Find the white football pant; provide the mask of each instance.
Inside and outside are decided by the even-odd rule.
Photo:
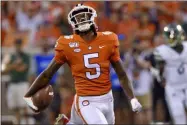
[[[72,106],[71,112],[71,116],[70,121],[66,124],[114,124],[115,120],[114,111],[114,102],[112,92],[111,90],[110,92],[104,95],[98,96],[85,96],[83,97],[75,95],[74,100],[74,102]]]
[[[187,124],[187,118],[185,110],[185,107],[187,110],[187,87],[182,88],[178,89],[177,89],[174,87],[172,87],[168,85],[167,84],[165,90],[167,103],[169,110],[170,114],[173,120],[174,124]]]

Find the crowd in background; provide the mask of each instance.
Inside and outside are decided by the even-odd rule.
[[[134,115],[129,108],[128,102],[120,86],[115,73],[112,68],[111,73],[111,78],[113,86],[113,91],[115,102],[116,123],[148,123],[155,121],[169,122],[170,119],[164,97],[164,88],[156,79],[152,78],[150,72],[145,67],[150,63],[154,65],[151,58],[151,53],[153,48],[165,42],[162,33],[163,27],[168,24],[174,22],[181,24],[185,31],[187,32],[187,2],[178,1],[168,2],[155,2],[151,1],[142,2],[120,2],[104,1],[102,2],[83,2],[83,4],[93,7],[97,12],[98,16],[96,20],[95,20],[98,27],[98,31],[111,31],[117,34],[120,42],[120,54],[126,68],[127,73],[132,81],[136,96],[138,98],[145,108],[142,115]],[[51,1],[29,1],[31,2],[1,1],[1,36],[2,58],[2,69],[5,69],[6,64],[10,63],[12,69],[3,75],[7,76],[3,78],[2,85],[5,85],[3,94],[7,102],[4,102],[4,106],[2,114],[6,116],[12,114],[11,109],[11,105],[9,102],[10,88],[11,84],[16,85],[20,82],[25,84],[30,85],[39,73],[43,71],[53,57],[53,49],[56,41],[60,35],[69,35],[73,32],[71,27],[68,23],[67,16],[68,12],[79,2]],[[53,87],[55,91],[55,96],[53,102],[48,110],[38,115],[33,115],[28,110],[24,117],[33,118],[29,122],[49,123],[53,123],[59,113],[64,113],[69,117],[75,91],[73,88],[73,81],[69,70],[65,64],[53,78],[50,83]],[[22,50],[22,54],[16,54],[19,56],[9,56],[18,53]],[[18,69],[15,66],[26,65]],[[19,117],[15,117],[21,121]],[[15,70],[14,73],[10,71]],[[159,98],[162,105],[160,105]],[[22,121],[23,123],[29,121]],[[23,118],[23,112],[21,116]],[[25,77],[23,78],[23,73]]]

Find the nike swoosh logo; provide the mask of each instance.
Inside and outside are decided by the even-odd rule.
[[[106,46],[104,46],[99,46],[99,48],[102,48]]]

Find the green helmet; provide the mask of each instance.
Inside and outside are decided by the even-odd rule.
[[[171,24],[170,24],[164,27],[164,31],[162,32],[164,32],[164,36],[165,36],[167,42],[170,46],[174,46],[179,43],[183,41],[184,39],[184,31],[181,25],[173,23]]]

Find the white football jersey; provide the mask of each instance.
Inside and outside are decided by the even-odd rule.
[[[166,63],[164,71],[164,76],[166,80],[166,84],[172,85],[176,85],[176,86],[184,84],[183,85],[187,84],[187,42],[183,42],[182,44],[184,45],[183,51],[180,53],[176,52],[175,50],[170,47],[166,45],[162,45],[155,48],[155,51]]]

